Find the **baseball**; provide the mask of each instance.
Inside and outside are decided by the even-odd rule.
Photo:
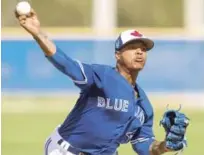
[[[26,1],[21,1],[23,2],[19,2],[16,6],[16,10],[19,15],[26,15],[30,13],[31,9],[31,8],[30,4]]]

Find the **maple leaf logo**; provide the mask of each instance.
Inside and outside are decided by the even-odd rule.
[[[143,35],[137,31],[135,31],[130,34],[133,36],[138,37],[142,37]]]

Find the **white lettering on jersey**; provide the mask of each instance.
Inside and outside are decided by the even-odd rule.
[[[113,103],[113,100],[112,103],[110,98],[106,98],[106,99],[102,97],[99,97],[98,95],[97,107],[109,109],[111,110],[112,109],[116,111],[128,112],[129,101],[128,100],[120,99],[115,99]]]
[[[123,100],[123,106],[122,111],[124,112],[128,112],[129,101],[127,100]]]
[[[139,106],[137,106],[137,108],[135,112],[135,115],[133,116],[137,117],[134,119],[138,119],[140,121],[141,125],[143,125],[145,121],[145,115],[143,109]],[[131,140],[136,132],[138,128],[136,130],[129,132],[126,133],[127,138],[127,142]]]
[[[110,98],[107,98],[106,102],[107,100],[106,104],[106,108],[109,109],[113,109],[113,105],[110,105]]]
[[[135,112],[135,116],[138,120],[139,118],[139,121],[142,123],[140,124],[144,124],[145,118],[144,112],[142,108],[138,106],[136,111]]]
[[[102,97],[98,97],[98,102],[97,106],[100,107],[105,107],[105,99]]]
[[[122,104],[123,100],[119,99],[115,99],[114,109],[117,111],[121,111],[123,105]]]

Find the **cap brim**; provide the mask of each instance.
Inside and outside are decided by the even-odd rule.
[[[154,41],[150,39],[146,38],[136,38],[134,39],[133,39],[129,41],[122,45],[123,46],[119,49],[122,49],[124,47],[128,44],[135,41],[142,41],[145,45],[147,49],[147,51],[151,50],[154,46]]]

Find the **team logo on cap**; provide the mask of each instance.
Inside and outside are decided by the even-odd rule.
[[[130,34],[133,36],[138,37],[142,37],[143,35],[137,31],[135,31]]]

